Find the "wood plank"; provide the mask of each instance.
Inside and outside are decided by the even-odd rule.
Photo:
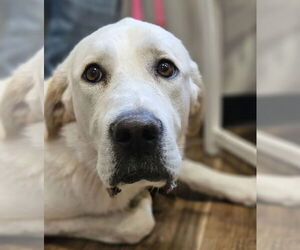
[[[300,207],[293,208],[274,206],[273,205],[259,204],[257,208],[257,249],[266,250],[293,250],[300,249]]]
[[[229,249],[233,250],[238,249],[256,249],[256,213],[255,208],[251,209],[243,207],[239,205],[230,204],[225,202],[219,203],[214,202],[211,209],[210,214],[204,236],[203,237],[204,239],[199,249],[204,250],[210,250]]]

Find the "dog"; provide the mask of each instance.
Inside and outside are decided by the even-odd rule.
[[[184,158],[185,136],[197,133],[201,122],[204,90],[200,72],[180,40],[162,28],[154,25],[128,18],[101,28],[78,43],[63,62],[59,65],[51,78],[47,80],[44,112],[46,129],[45,154],[45,234],[78,237],[111,243],[137,243],[151,232],[155,224],[151,206],[151,197],[146,188],[155,187],[170,190],[174,187],[177,179],[184,182],[194,190],[208,193],[237,202],[250,205],[255,203],[256,198],[255,177],[236,176],[217,172],[197,163]]]

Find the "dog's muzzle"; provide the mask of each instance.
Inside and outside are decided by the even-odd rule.
[[[110,138],[113,146],[114,162],[115,167],[113,176],[111,177],[110,184],[113,188],[120,184],[130,184],[141,180],[156,181],[164,180],[169,181],[171,177],[166,168],[165,167],[165,160],[162,151],[162,138],[164,134],[164,128],[162,122],[150,112],[144,110],[130,111],[120,114],[110,126]]]

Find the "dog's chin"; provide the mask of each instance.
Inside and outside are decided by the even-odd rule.
[[[109,183],[109,187],[107,189],[108,194],[112,197],[116,196],[119,193],[123,190],[130,189],[139,190],[147,188],[163,188],[167,191],[171,190],[176,186],[174,177],[169,172],[165,167],[161,165],[159,169],[149,165],[149,169],[145,170],[145,169],[134,168],[134,170],[129,171],[129,168],[125,173],[122,171],[116,171],[112,176]]]
[[[140,190],[148,188],[163,188],[163,190],[168,191],[172,190],[176,185],[176,176],[168,171],[165,166],[161,164],[154,165],[157,167],[155,168],[151,163],[146,165],[151,169],[147,171],[143,170],[136,170],[138,166],[134,164],[134,168],[130,171],[128,167],[126,171],[115,171],[109,176],[103,172],[103,164],[101,168],[97,168],[97,170],[99,177],[107,191],[109,196],[113,197],[120,193],[121,191]],[[127,164],[120,166],[124,169],[129,166]],[[130,161],[127,162],[130,163]],[[133,167],[133,165],[130,166]]]
[[[176,187],[176,183],[175,180],[171,180],[167,181],[166,180],[156,181],[140,180],[138,181],[130,184],[126,183],[122,183],[116,186],[110,187],[109,187],[106,189],[110,197],[114,197],[120,193],[121,191],[134,188],[136,190],[140,190],[150,188],[162,188],[167,191],[165,192],[169,192],[172,190]]]

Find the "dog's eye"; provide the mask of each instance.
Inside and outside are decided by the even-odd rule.
[[[95,64],[89,64],[85,69],[82,76],[84,80],[85,80],[91,83],[96,83],[101,81],[103,77],[103,73],[100,68],[99,65]]]
[[[175,76],[177,74],[178,70],[176,66],[171,61],[164,59],[160,61],[159,62],[156,70],[159,75],[165,78],[169,78]]]

